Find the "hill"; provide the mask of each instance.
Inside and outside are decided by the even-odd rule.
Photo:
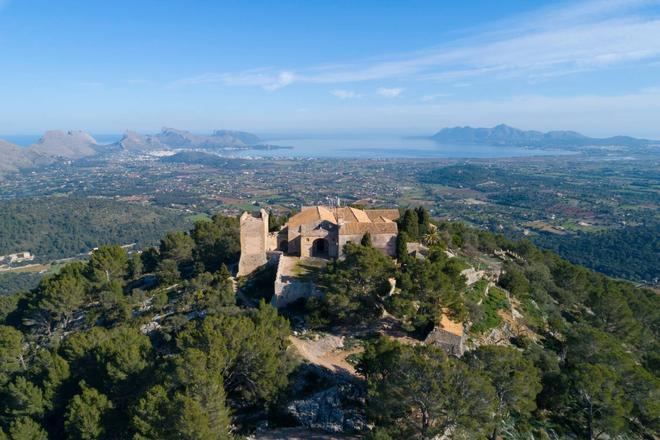
[[[660,260],[658,254],[660,247],[660,222],[651,222],[650,224],[610,230],[601,232],[560,235],[548,233],[540,233],[531,238],[538,246],[552,250],[571,262],[578,264],[614,277],[622,278],[638,282],[657,283],[660,276]]]
[[[0,175],[4,172],[14,172],[23,169],[27,169],[49,164],[54,160],[51,156],[34,150],[26,149],[0,139]]]
[[[246,291],[259,289],[257,279],[232,279],[227,267],[237,263],[240,237],[238,219],[217,215],[186,232],[166,233],[157,249],[129,256],[120,246],[102,246],[87,261],[70,264],[29,292],[0,297],[0,342],[3,349],[0,367],[0,429],[15,438],[231,438],[255,434],[257,438],[284,438],[279,433],[294,428],[301,438],[465,438],[486,439],[558,438],[569,439],[622,438],[640,440],[654,437],[658,427],[658,295],[571,264],[527,241],[513,241],[457,223],[432,224],[426,215],[415,218],[411,211],[404,212],[397,261],[386,256],[367,241],[346,244],[345,257],[302,275],[318,285],[325,295],[278,310],[261,301],[254,306]],[[425,241],[423,252],[408,253],[408,240]],[[447,352],[446,343],[465,344],[466,352]]]
[[[44,198],[42,199],[30,199],[29,204],[22,200],[0,201],[0,255],[23,251],[29,251],[36,255],[38,261],[42,262],[69,257],[88,252],[92,249],[106,243],[119,243],[123,244],[136,243],[140,248],[155,244],[165,231],[183,228],[188,222],[180,213],[160,208],[99,199],[61,198]]]
[[[57,130],[52,130],[46,132],[37,142],[28,148],[33,151],[50,156],[62,157],[69,159],[76,159],[88,156],[95,155],[99,146],[96,140],[89,134],[81,130],[77,130],[65,132]]]
[[[655,141],[624,136],[618,136],[606,138],[592,138],[573,131],[557,131],[543,132],[530,130],[526,131],[502,124],[490,128],[456,127],[442,129],[430,137],[434,141],[445,144],[464,144],[468,145],[503,146],[554,147],[575,148],[595,146],[601,146],[645,147],[655,144],[660,144],[660,141]]]
[[[22,148],[3,140],[0,140],[0,163],[0,172],[5,171],[15,171],[21,168],[26,168],[31,166],[32,164]]]

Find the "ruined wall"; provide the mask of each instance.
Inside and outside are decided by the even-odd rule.
[[[427,337],[424,343],[435,345],[441,347],[449,354],[455,356],[460,357],[464,354],[466,337],[465,335],[457,335],[449,332],[439,327],[435,327]]]
[[[277,308],[285,307],[290,304],[301,298],[318,297],[322,296],[322,292],[318,290],[312,281],[302,279],[298,277],[296,269],[299,259],[295,257],[281,255],[279,258],[276,279],[274,285],[274,294],[270,304]]]
[[[262,209],[257,216],[247,212],[243,213],[240,219],[240,232],[241,254],[239,262],[238,276],[244,276],[249,274],[267,262],[266,252],[268,249],[268,212]]]
[[[281,250],[279,249],[278,240],[278,233],[276,232],[272,232],[267,234],[267,241],[266,250],[268,251],[272,251]]]

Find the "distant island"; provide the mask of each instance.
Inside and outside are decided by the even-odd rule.
[[[456,127],[444,128],[429,138],[440,144],[453,144],[493,146],[513,146],[522,147],[579,149],[591,147],[614,147],[641,148],[660,145],[660,141],[641,139],[625,136],[617,136],[605,138],[592,138],[573,131],[557,131],[543,132],[532,130],[522,130],[503,124],[490,128]]]
[[[289,149],[293,147],[266,144],[258,136],[247,132],[228,130],[215,130],[209,135],[198,135],[188,131],[171,128],[164,128],[158,133],[153,135],[127,131],[119,141],[108,144],[99,143],[93,136],[83,130],[63,131],[55,130],[47,131],[36,143],[24,148],[0,139],[0,173],[36,168],[64,160],[75,160],[105,154],[113,154],[122,152],[140,154],[158,151],[183,151],[190,150],[197,151],[220,152],[234,150],[262,150]]]

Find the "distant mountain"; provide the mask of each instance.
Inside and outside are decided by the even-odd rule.
[[[592,138],[573,131],[557,131],[543,132],[530,130],[526,131],[511,127],[504,124],[500,124],[492,128],[484,128],[462,127],[444,128],[431,137],[434,141],[444,144],[467,144],[474,145],[507,146],[551,147],[580,148],[594,146],[602,147],[607,146],[644,147],[654,144],[659,144],[660,142],[644,139],[640,139],[624,136],[618,136],[606,138]]]
[[[35,152],[51,156],[61,157],[71,159],[76,159],[97,154],[100,148],[96,140],[89,134],[83,131],[79,130],[65,132],[57,130],[52,130],[47,132],[34,144],[27,148]]]
[[[5,173],[42,166],[64,159],[75,160],[100,154],[112,154],[123,151],[132,152],[144,152],[158,150],[183,150],[188,149],[213,151],[217,150],[250,149],[260,150],[282,148],[291,148],[260,144],[261,140],[258,136],[247,132],[227,130],[215,130],[209,135],[198,135],[187,131],[170,128],[163,128],[159,133],[145,135],[132,131],[127,131],[119,141],[111,144],[100,144],[89,134],[80,130],[65,131],[54,130],[48,131],[35,143],[26,148],[21,147],[0,139],[0,173]]]
[[[26,168],[30,166],[30,162],[22,148],[3,140],[0,140],[0,172],[5,171],[15,171],[21,168]]]
[[[156,150],[166,148],[156,137],[149,135],[143,135],[133,131],[127,131],[122,138],[115,144],[120,150],[137,151]]]
[[[172,128],[163,128],[160,132],[154,135],[142,135],[135,132],[127,132],[124,136],[118,143],[114,144],[122,149],[132,151],[144,151],[160,149],[247,149],[254,145],[258,144],[260,140],[256,135],[245,132],[225,130],[216,130],[210,135],[202,135],[194,134],[188,131],[180,130]]]
[[[26,169],[46,165],[53,162],[55,159],[48,155],[39,152],[24,148],[18,146],[3,140],[0,140],[0,173],[7,172],[14,172],[22,169]]]
[[[238,140],[242,142],[247,145],[254,145],[258,144],[262,142],[260,138],[253,134],[247,132],[227,130],[215,130],[212,135],[214,138],[229,139],[233,139]]]

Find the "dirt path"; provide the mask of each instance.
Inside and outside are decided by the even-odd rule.
[[[357,376],[356,370],[346,359],[349,355],[361,352],[363,349],[360,345],[347,350],[343,349],[344,343],[344,336],[325,335],[315,340],[309,339],[303,339],[293,336],[290,337],[290,341],[304,359],[310,363],[324,367],[331,371],[336,372],[344,371],[352,375]]]

